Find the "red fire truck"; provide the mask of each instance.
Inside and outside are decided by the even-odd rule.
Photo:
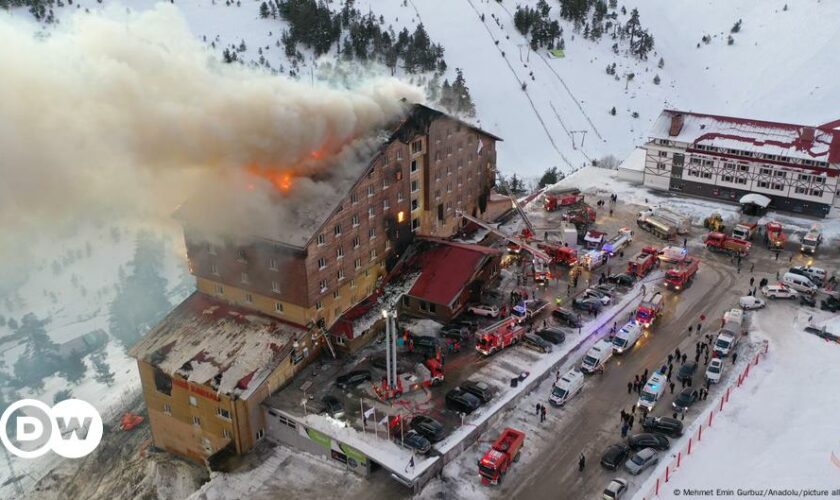
[[[546,243],[538,243],[537,247],[551,256],[553,263],[565,265],[570,267],[575,265],[578,261],[577,250],[571,247],[567,247],[563,246]]]
[[[517,323],[519,318],[515,316],[511,316],[480,330],[479,329],[476,345],[476,350],[487,357],[492,354],[516,343],[523,337],[526,331],[526,327]]]
[[[587,204],[584,204],[579,208],[572,209],[562,215],[561,220],[569,222],[575,225],[585,225],[594,224],[596,220],[596,213],[594,209]]]
[[[414,372],[403,373],[397,374],[396,387],[390,389],[384,377],[380,385],[373,384],[374,390],[379,398],[384,401],[424,388],[440,385],[444,380],[444,373],[442,364],[438,358],[430,358],[425,360],[422,364],[418,363],[415,367]]]
[[[566,207],[574,206],[584,200],[584,195],[580,193],[579,189],[575,188],[568,188],[564,189],[558,189],[546,192],[544,198],[544,207],[546,211],[551,212]]]
[[[524,443],[525,433],[511,428],[505,428],[499,438],[495,441],[490,449],[483,456],[478,465],[482,484],[499,484],[511,465],[519,460],[521,449]]]
[[[654,321],[661,313],[664,302],[664,298],[661,292],[656,291],[654,292],[649,292],[643,299],[636,312],[636,322],[646,328],[652,325]]]
[[[741,239],[734,238],[718,232],[711,232],[706,235],[704,242],[707,249],[713,251],[744,256],[748,255],[751,247],[751,243]]]
[[[766,242],[769,249],[783,249],[786,243],[787,237],[783,230],[782,224],[778,222],[773,221],[766,224]]]
[[[629,261],[627,267],[627,273],[635,275],[640,278],[646,276],[653,268],[658,261],[658,251],[653,247],[645,247]]]
[[[696,258],[686,258],[679,266],[667,271],[665,281],[665,286],[671,289],[679,291],[687,287],[693,279],[699,268],[700,261]]]

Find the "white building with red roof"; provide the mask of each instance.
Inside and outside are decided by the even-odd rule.
[[[840,129],[836,129],[840,121],[817,126],[799,125],[670,110],[663,110],[653,126],[645,146],[644,185],[654,189],[735,202],[751,192],[770,198],[771,209],[825,217],[832,207],[840,206],[838,179],[840,172]]]

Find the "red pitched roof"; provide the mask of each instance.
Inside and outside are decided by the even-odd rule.
[[[498,250],[478,245],[439,241],[437,246],[426,251],[418,257],[417,263],[421,269],[421,274],[407,295],[433,303],[443,305],[450,305],[459,294],[469,283],[477,272],[487,256],[498,254]]]

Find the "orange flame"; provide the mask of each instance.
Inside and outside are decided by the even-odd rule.
[[[265,179],[272,183],[277,190],[284,193],[288,192],[292,186],[292,172],[287,170],[275,170],[261,167],[255,164],[245,167],[249,174]],[[254,185],[250,183],[247,187],[249,191],[254,189]]]

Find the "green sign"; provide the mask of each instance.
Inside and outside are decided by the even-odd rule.
[[[365,464],[367,460],[366,456],[357,450],[345,444],[341,443],[338,445],[341,449],[348,457],[353,459],[360,464]]]
[[[328,436],[316,430],[311,428],[307,428],[306,431],[310,439],[326,448],[330,451],[331,447],[332,439]]]
[[[565,54],[563,49],[553,49],[548,51],[553,57],[560,58],[564,58]]]

